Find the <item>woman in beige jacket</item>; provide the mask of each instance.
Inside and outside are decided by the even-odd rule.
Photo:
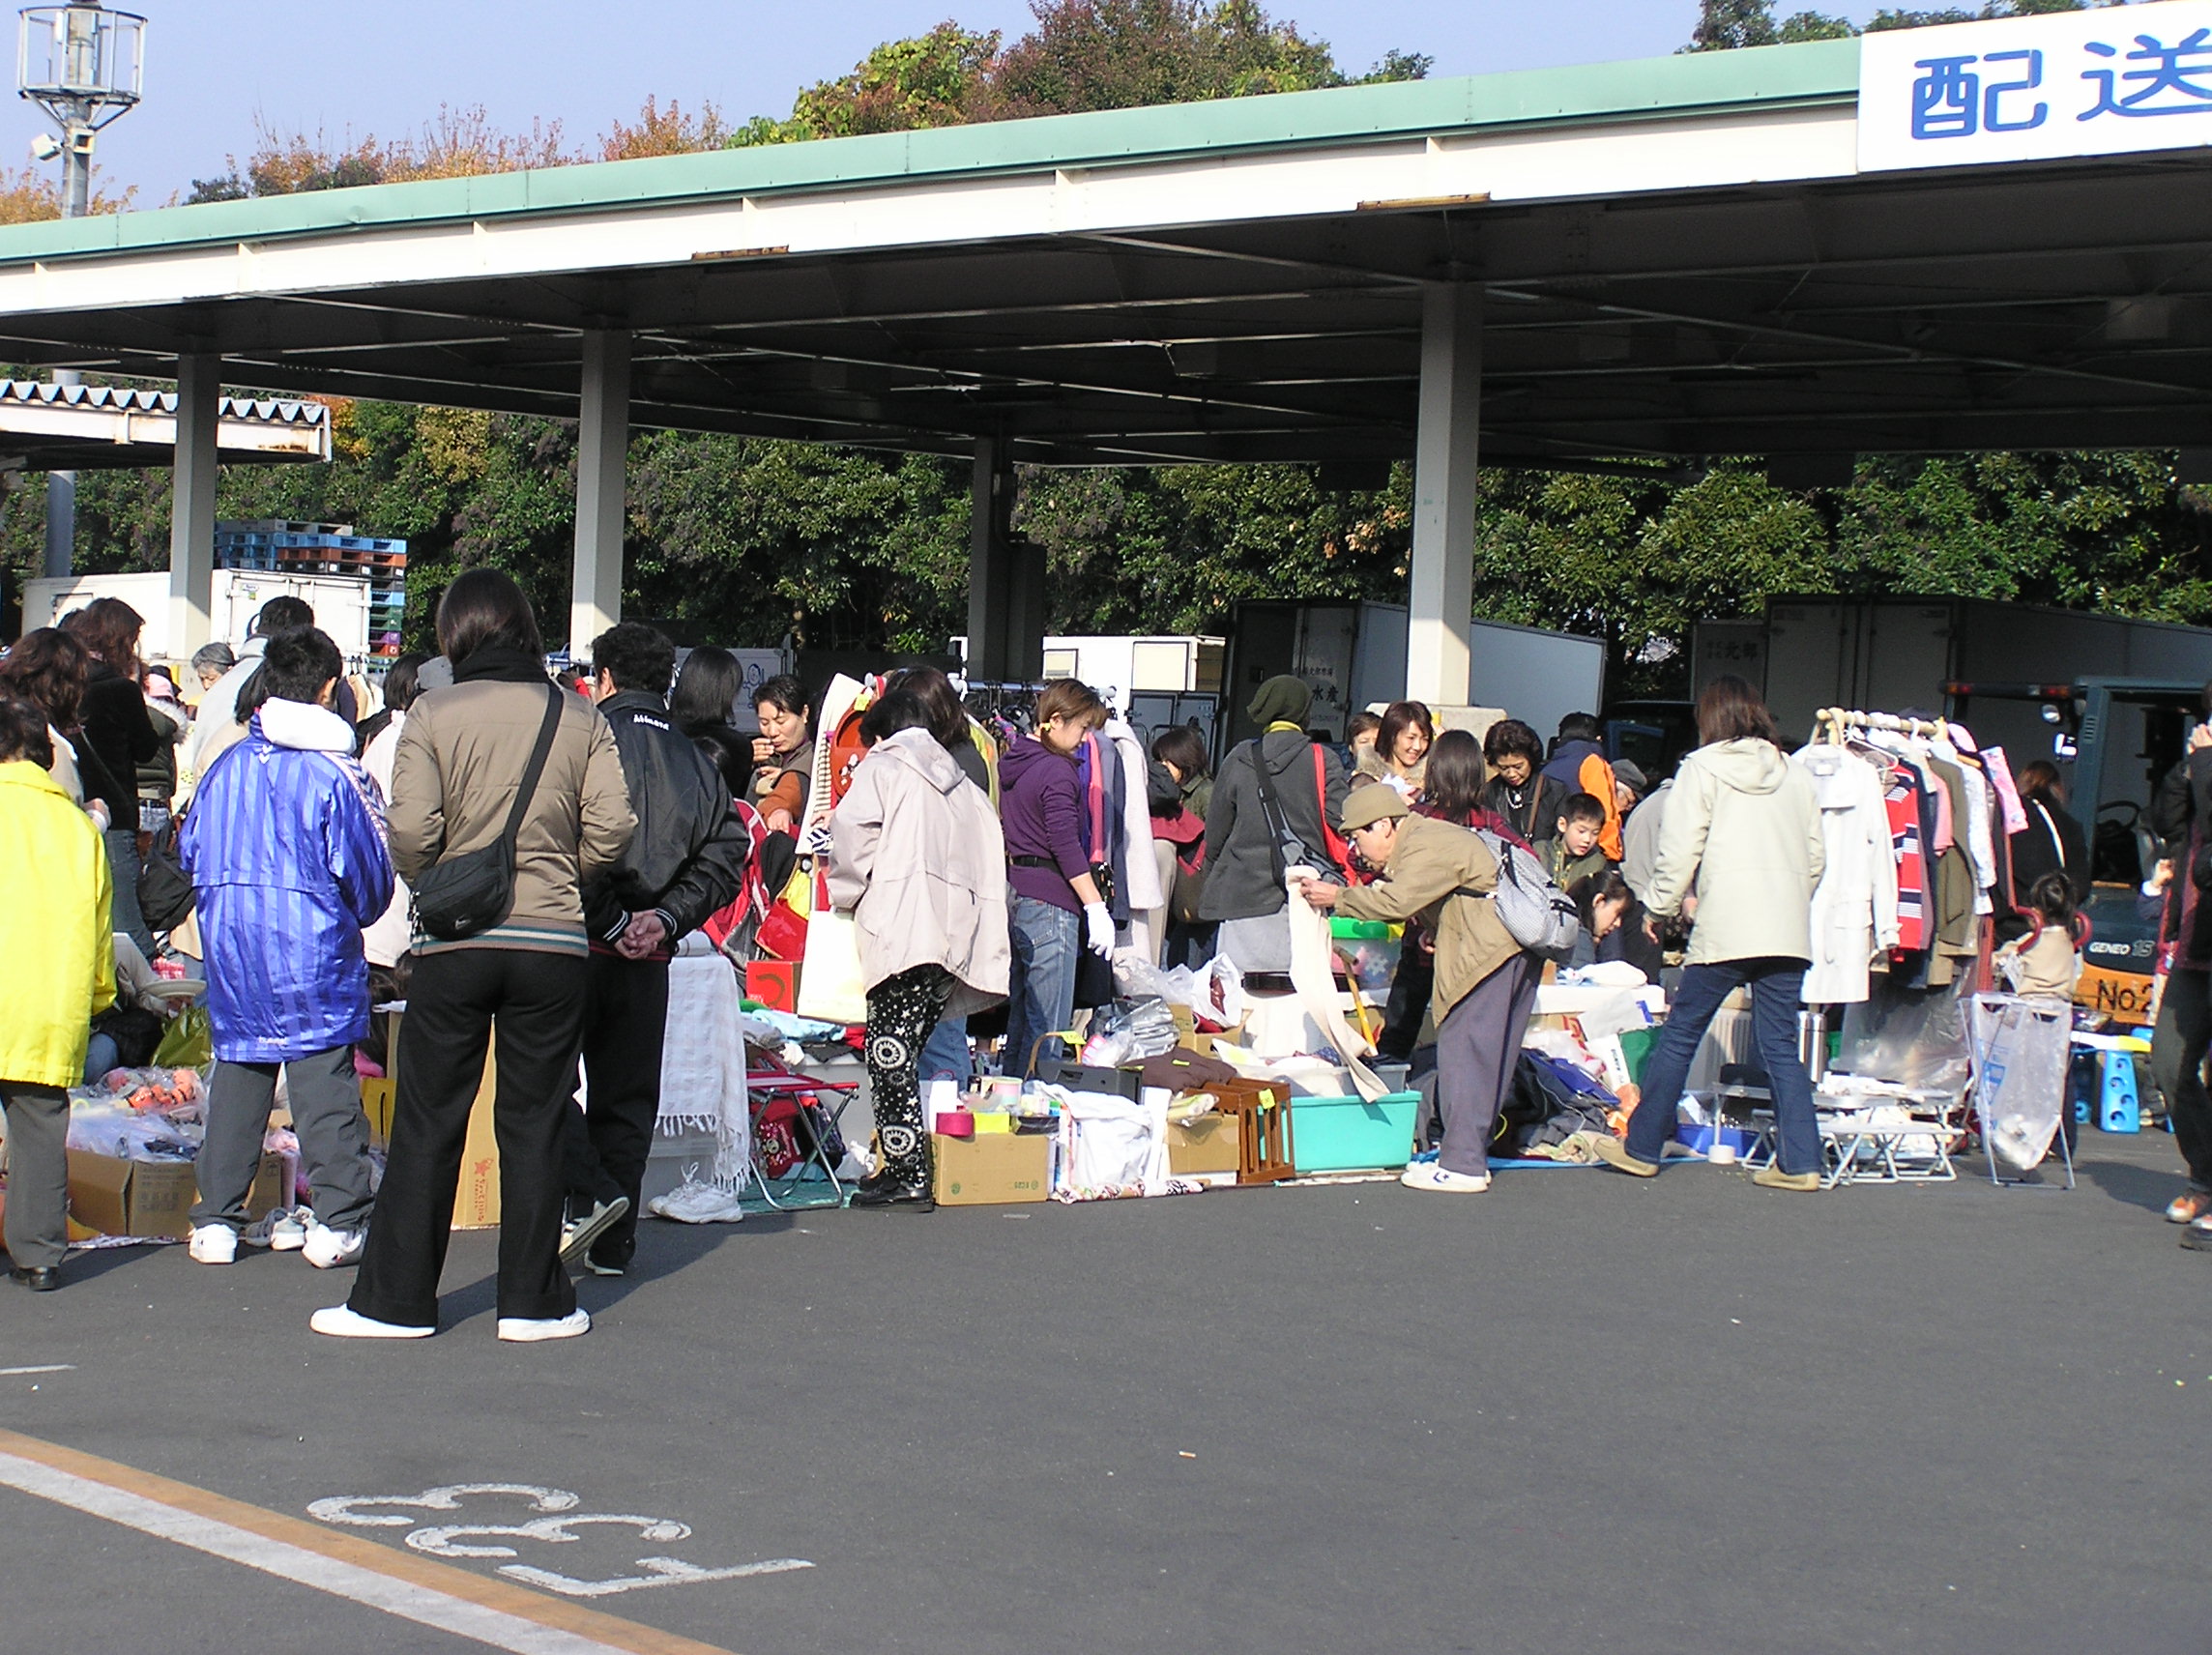
[[[831,818],[832,846],[829,886],[833,906],[854,915],[869,1006],[865,1056],[883,1165],[853,1193],[853,1205],[933,1209],[929,1139],[918,1091],[918,1066],[925,1042],[942,1017],[962,1017],[1006,1000],[1010,964],[1004,844],[999,821],[986,797],[932,733],[929,710],[912,691],[895,690],[868,709],[859,730],[871,748]]]
[[[438,1295],[471,1110],[497,1025],[495,1124],[500,1150],[501,1215],[497,1294],[499,1338],[528,1343],[589,1331],[560,1255],[566,1186],[562,1158],[564,1112],[572,1109],[589,966],[581,886],[617,862],[636,827],[612,733],[596,708],[548,680],[538,624],[525,595],[507,574],[480,567],[457,576],[440,603],[437,636],[455,682],[414,702],[395,751],[387,828],[393,864],[417,890],[430,866],[501,841],[549,708],[558,709],[548,756],[513,841],[511,905],[502,921],[464,939],[418,939],[397,1064],[392,1150],[349,1303],[314,1313],[313,1330],[339,1337],[422,1338],[436,1332]]]
[[[1772,715],[1745,680],[1724,676],[1708,685],[1697,704],[1701,746],[1683,760],[1669,801],[1646,909],[1654,923],[1682,914],[1694,920],[1685,971],[1642,1078],[1642,1101],[1631,1118],[1626,1142],[1600,1139],[1597,1150],[1615,1169],[1644,1177],[1658,1172],[1694,1054],[1724,1001],[1738,988],[1749,988],[1755,1040],[1769,1082],[1777,1126],[1777,1159],[1754,1176],[1761,1185],[1793,1190],[1819,1189],[1823,1160],[1809,1074],[1799,1053],[1797,1020],[1806,970],[1812,960],[1811,903],[1825,862],[1819,795],[1809,771],[1783,754]]]

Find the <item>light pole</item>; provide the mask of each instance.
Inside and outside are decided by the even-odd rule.
[[[135,105],[141,98],[145,18],[107,8],[93,0],[78,0],[71,5],[27,8],[19,14],[18,87],[20,96],[39,103],[60,130],[60,139],[42,133],[33,143],[33,157],[43,161],[60,154],[64,164],[62,215],[68,219],[85,216],[89,206],[89,181],[97,132]],[[65,578],[72,572],[75,510],[75,473],[56,470],[48,475],[44,573]],[[63,368],[52,375],[57,387],[78,384],[77,372]]]

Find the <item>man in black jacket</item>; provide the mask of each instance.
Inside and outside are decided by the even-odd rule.
[[[594,640],[595,700],[613,732],[638,828],[618,866],[584,891],[591,958],[582,1052],[588,1107],[572,1119],[567,1141],[572,1221],[565,1236],[564,1257],[604,1276],[624,1274],[634,1252],[638,1202],[658,1111],[670,960],[677,941],[733,899],[742,882],[750,843],[731,811],[729,793],[713,765],[676,726],[665,706],[675,659],[673,644],[650,626],[624,622]]]

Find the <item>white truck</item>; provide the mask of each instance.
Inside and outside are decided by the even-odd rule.
[[[333,638],[352,668],[361,668],[369,654],[370,583],[367,575],[280,573],[219,568],[214,574],[211,639],[238,647],[245,642],[251,620],[266,601],[279,595],[298,595],[313,608],[317,626]],[[190,653],[170,638],[169,573],[159,572],[33,578],[24,584],[23,631],[55,624],[67,614],[101,596],[117,597],[132,606],[146,621],[139,651],[148,662],[187,660]]]
[[[1314,685],[1315,699],[1308,725],[1341,739],[1347,714],[1405,695],[1409,632],[1408,609],[1403,603],[1251,600],[1237,604],[1224,716],[1228,745],[1257,734],[1243,707],[1260,682],[1279,673],[1296,673]],[[1604,703],[1606,650],[1602,640],[1476,618],[1470,623],[1470,671],[1465,706],[1500,710],[1532,725],[1547,740],[1566,712],[1599,712]]]

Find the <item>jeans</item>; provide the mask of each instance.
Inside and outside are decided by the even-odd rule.
[[[974,1075],[974,1066],[967,1032],[967,1020],[964,1016],[944,1018],[932,1030],[922,1049],[919,1064],[919,1078],[924,1089],[931,1081],[949,1078],[962,1092],[969,1089]]]
[[[1824,1165],[1809,1073],[1800,1055],[1797,1025],[1806,961],[1777,956],[1688,966],[1644,1072],[1641,1103],[1630,1119],[1625,1147],[1638,1159],[1657,1165],[1663,1158],[1692,1060],[1721,1003],[1738,987],[1750,986],[1754,1041],[1768,1077],[1778,1135],[1777,1165],[1788,1174],[1819,1173]]]
[[[125,827],[111,828],[102,834],[110,867],[112,884],[110,931],[129,935],[150,961],[157,952],[153,937],[141,914],[138,903],[138,887],[142,867],[138,853],[135,817]]]
[[[2168,975],[2154,1034],[2152,1060],[2155,1078],[2167,1103],[2176,1146],[2187,1167],[2190,1187],[2212,1192],[2212,1099],[2205,1083],[2205,1060],[2212,1048],[2212,973],[2177,969]]]
[[[94,1031],[88,1039],[84,1085],[92,1086],[102,1076],[120,1064],[120,1049],[114,1038],[105,1032]]]
[[[1033,898],[1015,894],[1010,903],[1011,960],[1007,1039],[1003,1066],[1005,1073],[1025,1077],[1031,1070],[1033,1048],[1041,1037],[1066,1029],[1072,1017],[1079,949],[1083,946],[1083,922],[1081,915]],[[1042,1060],[1062,1057],[1062,1043],[1051,1039],[1036,1056]]]

